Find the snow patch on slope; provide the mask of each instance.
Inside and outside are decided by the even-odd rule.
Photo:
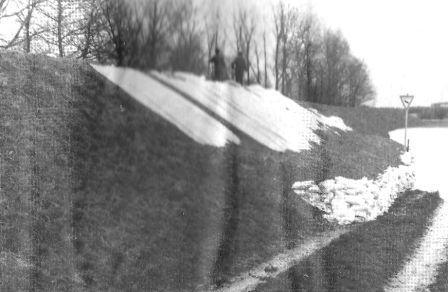
[[[225,146],[226,142],[240,143],[240,139],[227,128],[211,116],[180,95],[168,89],[142,72],[128,68],[120,68],[112,66],[106,66],[92,65],[92,67],[111,81],[119,86],[132,97],[170,122],[198,143],[220,147]]]
[[[326,117],[313,110],[305,108],[274,90],[268,90],[258,85],[245,87],[233,82],[213,82],[189,73],[178,73],[165,74],[153,71],[143,73],[133,69],[110,66],[91,65],[94,69],[119,86],[131,96],[173,124],[198,143],[220,147],[224,146],[227,142],[240,143],[239,135],[244,134],[273,150],[282,152],[288,150],[298,152],[309,149],[313,143],[320,144],[320,137],[314,132],[322,128],[327,129],[331,128],[343,131],[351,131],[341,119],[336,117]]]
[[[320,114],[317,110],[313,109],[308,109],[311,111],[315,113],[318,117],[321,122],[327,127],[337,128],[338,129],[344,131],[352,131],[352,128],[346,125],[342,119],[340,117],[334,116],[327,117]]]
[[[388,168],[374,180],[363,178],[359,180],[348,179],[343,177],[337,177],[333,179],[326,180],[317,184],[313,181],[298,182],[294,183],[292,187],[295,193],[299,195],[303,200],[325,212],[324,217],[330,221],[334,221],[340,224],[347,224],[356,222],[373,220],[378,216],[386,212],[400,193],[413,187],[415,179],[413,168],[413,159],[408,152],[402,155],[403,165]]]
[[[305,108],[274,90],[267,90],[258,85],[244,87],[232,82],[211,82],[191,74],[179,72],[169,75],[151,71],[149,74],[187,95],[230,124],[262,144],[276,151],[284,151],[289,150],[297,152],[311,148],[311,142],[320,143],[320,139],[314,132],[320,128],[319,122],[327,127],[333,127],[343,131],[351,130],[340,118],[332,117],[325,117],[316,112]]]

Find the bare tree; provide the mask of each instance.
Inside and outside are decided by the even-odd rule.
[[[151,69],[167,67],[171,61],[170,54],[174,52],[170,46],[185,45],[188,39],[176,38],[180,35],[184,36],[186,31],[196,30],[196,25],[192,21],[193,17],[186,19],[193,12],[189,10],[183,11],[176,9],[181,6],[185,9],[190,7],[187,0],[181,2],[160,0],[136,1],[108,0],[102,0],[99,10],[94,12],[93,23],[91,27],[92,31],[91,44],[91,54],[105,61],[112,61],[121,66],[128,66]],[[87,25],[84,31],[88,35]]]
[[[287,6],[280,1],[273,9],[275,46],[274,55],[274,66],[273,70],[275,81],[275,88],[287,96],[314,102],[338,105],[359,105],[362,101],[373,98],[375,93],[370,81],[368,71],[364,63],[358,60],[352,55],[347,41],[339,31],[335,32],[326,28],[323,34],[314,15],[310,13],[301,13],[295,8]]]
[[[242,27],[240,16],[242,7],[241,9],[241,6],[238,11],[237,9],[233,16],[233,29],[235,40],[236,50],[237,52],[241,51],[242,53],[243,49],[243,43],[244,45]]]
[[[5,15],[6,9],[8,5],[8,2],[10,1],[6,0],[0,0],[0,16],[3,17]]]
[[[217,48],[225,48],[226,44],[226,40],[227,32],[225,28],[225,24],[223,23],[221,7],[217,6],[218,7],[212,7],[212,11],[206,10],[205,13],[206,13],[205,18],[206,19],[205,26],[205,32],[207,40],[207,61],[210,60],[213,54],[213,50]]]
[[[260,55],[261,53],[258,47],[258,45],[255,41],[254,46],[254,51],[256,64],[256,68],[253,68],[254,74],[256,78],[256,82],[259,84],[261,84],[261,69],[260,67],[261,57]]]
[[[224,26],[222,23],[221,11],[220,7],[213,7],[211,11],[206,10],[205,13],[206,14],[204,18],[206,19],[205,26],[205,30],[207,45],[207,62],[211,59],[213,54],[213,50],[217,48],[224,48],[226,43],[225,40],[225,32]],[[207,66],[207,76],[210,76],[210,66]]]
[[[250,55],[251,49],[251,45],[253,41],[253,38],[256,28],[255,20],[253,16],[247,16],[247,11],[245,12],[246,16],[241,18],[241,22],[243,25],[243,33],[245,45],[245,52],[247,64],[250,68],[251,66]],[[247,82],[249,82],[250,78],[250,70],[247,70]],[[257,54],[257,64],[258,62],[258,52]],[[246,19],[244,22],[244,18]]]
[[[266,35],[266,31],[263,31],[263,44],[264,62],[264,85],[266,89],[268,86],[268,65],[267,52]]]
[[[118,66],[129,65],[135,65],[140,62],[139,55],[141,48],[143,28],[144,23],[137,12],[139,8],[135,5],[129,5],[127,2],[119,0],[108,0],[101,3],[101,12],[103,16],[104,26],[107,36],[104,40],[106,46],[110,47],[110,51],[102,51],[102,53],[108,55],[106,58],[109,59],[114,60]]]
[[[8,18],[16,17],[20,25],[16,31],[12,38],[8,39],[0,38],[0,40],[3,44],[2,43],[1,47],[7,49],[24,43],[24,47],[25,51],[29,52],[30,45],[32,36],[36,33],[30,33],[30,28],[31,18],[36,6],[44,0],[17,0],[15,3],[15,9],[7,13],[7,9],[11,6],[9,0],[0,0],[0,20]],[[22,37],[22,32],[24,32],[24,37]]]
[[[275,90],[279,90],[279,56],[280,42],[281,36],[283,29],[283,23],[282,19],[283,13],[283,5],[281,1],[280,3],[277,11],[274,12],[274,31],[275,41],[274,62],[274,71],[275,87],[274,85]]]
[[[77,22],[78,33],[76,38],[73,39],[73,45],[76,49],[76,55],[82,59],[95,59],[100,62],[107,62],[111,60],[115,60],[112,56],[114,55],[113,50],[114,47],[110,38],[109,27],[103,12],[104,6],[106,0],[84,0],[83,4],[80,8],[82,16]]]
[[[64,50],[63,39],[63,33],[64,7],[62,3],[62,0],[57,0],[56,3],[57,4],[56,11],[56,18],[54,19],[56,22],[56,29],[57,43],[59,54],[60,57],[64,57],[65,53]]]
[[[109,36],[110,42],[113,47],[112,53],[115,53],[114,59],[116,59],[117,65],[121,66],[124,65],[125,54],[126,46],[125,38],[126,30],[126,19],[128,16],[128,6],[123,1],[115,0],[110,1],[104,1],[101,6],[106,25],[105,26],[107,32]]]
[[[282,51],[282,44],[284,44],[286,40],[284,36],[287,30],[287,10],[285,5],[283,1],[280,1],[274,8],[274,32],[275,40],[274,63],[275,90],[281,89],[279,90],[284,93],[284,80],[283,82],[284,74],[286,69],[284,65],[286,64],[285,47]],[[280,81],[282,81],[282,88],[280,89]]]
[[[39,37],[40,40],[47,45],[46,49],[50,52],[57,52],[58,57],[64,57],[67,53],[74,54],[77,52],[78,39],[82,36],[82,31],[79,20],[71,15],[74,11],[83,9],[84,2],[77,2],[62,0],[41,0],[42,5],[37,6],[35,10],[45,21],[43,21],[37,25],[37,29],[40,30]]]
[[[367,68],[364,62],[352,56],[349,61],[347,68],[346,85],[346,93],[347,97],[344,104],[352,107],[360,105],[364,102],[375,98],[375,91],[371,82],[368,72]]]
[[[302,15],[300,15],[296,9],[292,9],[288,11],[288,25],[290,28],[289,39],[286,44],[282,45],[288,49],[289,49],[289,56],[287,56],[290,60],[287,66],[288,66],[289,75],[287,79],[288,82],[292,83],[287,92],[290,97],[297,99],[301,99],[302,95],[303,72],[304,38],[304,21]]]
[[[303,64],[302,69],[304,76],[303,95],[305,100],[313,102],[316,102],[316,96],[314,88],[313,80],[315,75],[315,69],[316,57],[319,52],[320,41],[319,38],[319,28],[316,22],[316,18],[312,14],[308,14],[304,19],[303,32]]]
[[[197,20],[197,10],[192,1],[188,0],[189,1],[177,2],[173,8],[173,19],[171,28],[170,63],[172,69],[200,73],[204,70],[205,64],[203,63],[205,54],[201,42],[201,36],[202,32],[198,29]]]
[[[97,49],[96,43],[102,32],[104,27],[101,21],[101,13],[99,8],[98,1],[94,0],[86,1],[82,7],[82,13],[83,17],[79,21],[78,27],[80,32],[79,37],[75,43],[80,58],[86,59],[90,56],[95,55],[94,51]]]
[[[290,70],[292,75],[294,86],[294,92],[291,93],[298,99],[310,101],[314,101],[313,90],[314,84],[313,80],[315,75],[314,64],[316,61],[316,56],[320,49],[319,32],[314,16],[309,13],[301,14],[299,15],[297,11],[290,24],[291,29],[292,28],[290,44],[292,62]]]
[[[158,66],[157,62],[164,48],[168,47],[168,37],[170,25],[169,21],[170,21],[169,11],[170,7],[165,3],[166,1],[153,0],[148,2],[146,7],[144,16],[147,21],[145,30],[147,30],[145,40],[144,48],[147,52],[145,55],[147,60],[146,65],[150,68],[155,68]]]
[[[281,63],[281,73],[282,79],[281,77],[282,83],[281,92],[286,95],[287,95],[286,89],[287,75],[288,54],[288,22],[287,24],[288,18],[288,14],[286,14],[285,21],[284,26],[283,24],[283,29],[281,37],[282,56]]]
[[[348,43],[342,35],[340,31],[335,32],[328,30],[324,33],[323,42],[323,50],[325,74],[324,78],[325,82],[324,95],[325,98],[324,103],[338,105],[343,104],[342,95],[342,90],[347,61],[350,55],[350,51]]]
[[[31,42],[33,37],[39,33],[39,32],[34,31],[34,33],[31,29],[31,23],[32,17],[36,8],[38,4],[42,2],[42,0],[27,0],[27,4],[25,10],[18,15],[20,21],[23,26],[24,30],[24,51],[28,53],[31,51]]]
[[[274,64],[275,88],[280,90],[284,95],[290,95],[292,83],[290,65],[291,55],[290,57],[291,49],[292,30],[298,16],[296,8],[287,7],[284,2],[280,1],[274,8],[274,31],[275,41]]]
[[[239,6],[234,15],[234,31],[237,51],[243,52],[244,56],[249,67],[251,67],[251,55],[250,55],[256,29],[256,27],[254,15],[249,12],[247,8],[243,8],[242,6]],[[250,70],[247,70],[247,80],[249,83],[250,77]]]

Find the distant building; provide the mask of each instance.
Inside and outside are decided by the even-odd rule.
[[[448,102],[439,102],[438,103],[434,103],[430,106],[432,107],[439,108],[448,108]]]

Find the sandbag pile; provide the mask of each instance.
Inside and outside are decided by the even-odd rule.
[[[304,181],[294,183],[292,187],[295,193],[299,195],[303,200],[325,212],[324,216],[327,220],[336,222],[339,224],[346,224],[371,220],[386,212],[395,200],[399,194],[413,187],[415,179],[413,168],[413,159],[411,155],[407,153],[401,156],[403,164],[398,167],[389,167],[374,180],[364,178],[357,180],[340,177],[323,181],[317,184],[313,181]]]

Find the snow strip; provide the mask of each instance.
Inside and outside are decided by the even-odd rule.
[[[343,234],[348,232],[350,229],[339,229],[339,230],[327,232],[311,238],[299,246],[278,255],[269,261],[260,265],[241,275],[236,277],[230,281],[230,283],[219,289],[212,291],[221,292],[243,292],[252,291],[260,284],[267,282],[270,278],[274,278],[296,265],[305,258],[317,251],[323,248],[338,238]]]
[[[313,110],[305,108],[274,90],[267,90],[258,85],[244,87],[232,82],[212,82],[192,74],[179,72],[168,74],[151,71],[146,74],[133,69],[110,66],[91,65],[94,69],[119,86],[134,98],[173,124],[197,142],[219,147],[223,146],[228,142],[240,143],[239,139],[230,129],[237,129],[270,149],[283,152],[288,150],[297,152],[310,149],[313,143],[320,144],[320,138],[315,132],[321,128],[345,131],[352,130],[344,124],[343,120],[337,117],[326,117]]]
[[[313,181],[298,182],[294,183],[292,187],[295,193],[299,195],[303,200],[327,213],[323,216],[330,221],[336,222],[340,224],[347,224],[372,220],[387,211],[400,193],[413,187],[414,181],[413,160],[410,154],[406,153],[401,156],[403,164],[398,167],[389,167],[374,180],[370,180],[364,177],[360,180],[349,179],[342,177],[326,180],[317,184]]]
[[[120,68],[112,66],[106,66],[92,65],[92,67],[111,81],[119,86],[132,97],[144,105],[164,118],[198,143],[219,147],[225,146],[226,143],[231,142],[236,144],[240,144],[240,139],[232,132],[221,123],[214,118],[180,95],[162,85],[145,74],[133,69],[127,68]]]
[[[352,131],[352,128],[347,126],[344,122],[340,117],[333,116],[327,117],[322,115],[315,109],[310,108],[309,110],[313,112],[320,117],[319,118],[319,119],[325,126],[330,127],[337,128],[343,131]]]
[[[386,286],[384,291],[427,291],[429,285],[433,283],[437,275],[439,265],[448,260],[446,252],[448,245],[448,183],[446,179],[446,173],[445,169],[448,164],[448,158],[446,154],[446,149],[448,149],[448,129],[426,128],[416,128],[407,130],[411,141],[411,150],[415,153],[416,159],[416,183],[415,188],[428,191],[434,191],[438,190],[443,201],[436,211],[425,234],[419,244],[417,248],[402,268],[400,272],[392,278]],[[397,130],[390,133],[391,138],[400,143],[404,135],[404,130]]]
[[[320,123],[328,128],[332,127],[344,131],[352,130],[339,118],[335,117],[327,118],[314,111],[308,110],[274,90],[267,90],[258,85],[246,87],[230,82],[211,82],[192,74],[177,72],[169,75],[151,71],[149,75],[184,93],[208,109],[215,114],[268,148],[278,151],[284,151],[289,150],[297,152],[311,148],[312,143],[320,143],[320,139],[314,132],[320,128]]]

